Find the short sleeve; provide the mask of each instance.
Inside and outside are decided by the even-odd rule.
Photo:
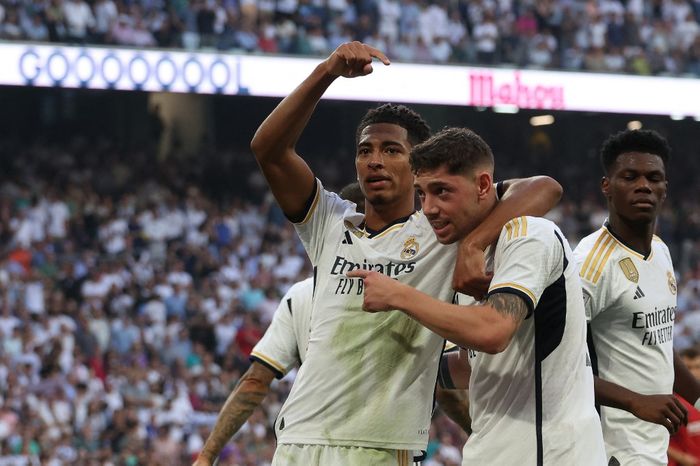
[[[274,314],[272,321],[262,338],[255,346],[251,352],[250,359],[260,363],[272,370],[277,378],[282,378],[291,368],[300,364],[296,334],[294,328],[292,313],[292,309],[296,301],[293,286],[282,299]]]
[[[563,244],[563,240],[552,223],[546,220],[532,217],[520,217],[512,220],[505,225],[500,235],[496,249],[494,261],[494,274],[489,291],[489,296],[498,293],[510,293],[520,296],[527,303],[530,313],[535,309],[544,290],[556,280],[562,273],[566,265],[566,259]]]

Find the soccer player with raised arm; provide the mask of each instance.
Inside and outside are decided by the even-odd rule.
[[[494,272],[485,301],[467,305],[452,304],[439,301],[416,289],[376,271],[354,270],[347,276],[364,278],[364,309],[382,315],[411,317],[466,350],[469,364],[461,372],[448,368],[452,380],[465,382],[469,366],[472,370],[468,380],[472,432],[463,449],[463,465],[606,465],[600,421],[594,405],[593,376],[586,348],[586,319],[581,288],[571,249],[558,227],[550,221],[538,217],[520,216],[508,222],[483,256],[487,267]],[[491,149],[478,135],[464,128],[449,128],[411,149],[411,164],[416,176],[415,184],[426,217],[440,243],[450,245],[467,235],[499,205],[492,185],[494,161]]]
[[[308,340],[313,292],[313,279],[309,278],[292,285],[282,299],[264,336],[253,349],[250,357],[251,365],[243,375],[223,406],[213,429],[193,466],[211,466],[226,445],[267,395],[273,379],[280,379],[293,367],[301,365],[305,358]],[[466,432],[471,433],[468,409],[468,402],[463,391],[436,387],[436,399],[442,411]],[[364,198],[357,182],[344,186],[338,194],[342,198],[355,203],[357,212],[364,212]],[[458,349],[453,345],[446,345],[445,352]]]
[[[603,406],[600,412],[609,464],[628,466],[666,465],[669,434],[675,432],[680,424],[686,422],[686,408],[672,395],[674,391],[693,403],[697,403],[700,387],[673,351],[673,325],[676,308],[676,280],[669,250],[660,238],[654,235],[656,221],[667,192],[666,165],[671,154],[667,141],[653,130],[626,130],[612,136],[602,145],[601,158],[604,172],[601,187],[608,204],[609,218],[599,230],[581,240],[574,253],[579,266],[589,324],[589,344],[594,366],[596,401]]]
[[[399,313],[370,315],[362,311],[362,280],[345,276],[353,269],[376,270],[443,300],[452,301],[451,277],[459,247],[439,245],[424,214],[415,210],[413,180],[409,162],[410,147],[428,138],[430,129],[418,114],[401,105],[385,105],[369,111],[357,127],[355,166],[365,200],[365,215],[358,214],[350,203],[327,191],[295,150],[296,143],[325,90],[338,78],[364,76],[372,72],[373,57],[388,65],[389,61],[380,51],[358,42],[341,45],[274,109],[257,131],[250,145],[277,201],[295,226],[314,267],[314,297],[307,355],[275,425],[278,445],[272,465],[408,465],[412,452],[426,447],[437,369],[444,340],[409,317]],[[552,179],[540,178],[512,184],[499,207],[464,247],[473,247],[496,236],[508,219],[529,212],[544,212],[558,201],[561,188]]]

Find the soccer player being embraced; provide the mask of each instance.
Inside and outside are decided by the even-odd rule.
[[[273,380],[283,378],[292,367],[300,366],[305,359],[309,336],[313,293],[313,278],[308,278],[292,285],[284,296],[275,312],[271,323],[261,340],[256,344],[251,353],[251,364],[227,399],[207,440],[193,466],[211,466],[229,441],[240,429],[253,412],[262,402],[269,392]],[[442,411],[447,415],[467,433],[471,433],[467,399],[463,391],[436,387],[436,399]],[[356,204],[356,211],[364,213],[364,197],[357,182],[347,185],[338,193],[340,197]]]
[[[594,405],[593,376],[586,348],[586,319],[580,283],[570,247],[558,227],[548,220],[536,217],[518,217],[507,223],[498,237],[482,256],[486,268],[494,272],[485,300],[470,305],[452,304],[439,301],[404,283],[399,282],[375,271],[353,270],[347,276],[364,278],[364,309],[373,312],[405,313],[440,335],[466,349],[468,364],[462,364],[461,371],[453,362],[445,366],[456,387],[468,383],[473,433],[464,446],[463,464],[524,465],[606,465],[600,421]],[[451,244],[465,237],[492,212],[498,203],[493,186],[494,157],[489,147],[474,131],[450,127],[411,149],[411,164],[423,210],[440,244]]]
[[[454,293],[451,281],[459,247],[439,245],[423,212],[416,211],[413,177],[408,158],[411,147],[429,137],[430,129],[419,114],[403,106],[386,104],[368,112],[357,127],[355,166],[365,200],[365,215],[359,214],[351,203],[326,190],[294,148],[322,95],[336,79],[370,75],[374,57],[389,65],[389,61],[380,51],[358,42],[341,45],[274,109],[257,131],[250,145],[275,197],[286,216],[293,222],[314,267],[314,298],[306,358],[275,424],[278,442],[272,465],[400,465],[409,463],[413,451],[426,448],[434,390],[444,339],[404,314],[369,314],[362,311],[362,280],[347,278],[346,271],[366,264],[444,301],[452,301]],[[549,178],[513,183],[498,206],[472,239],[477,245],[480,238],[495,238],[509,218],[531,212],[546,212],[560,198],[560,186]],[[473,283],[489,279],[475,272]]]

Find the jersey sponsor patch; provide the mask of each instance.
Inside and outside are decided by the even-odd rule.
[[[624,274],[626,278],[634,283],[638,283],[639,279],[639,273],[631,258],[627,257],[619,261],[619,265]]]

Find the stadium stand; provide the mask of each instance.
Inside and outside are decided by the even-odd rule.
[[[291,227],[265,196],[255,201],[220,194],[227,186],[255,184],[251,169],[232,170],[239,175],[216,189],[188,161],[168,160],[160,165],[136,149],[125,150],[110,141],[75,137],[68,142],[23,144],[5,141],[0,146],[0,236],[3,247],[0,268],[0,465],[123,464],[186,465],[200,449],[221,405],[245,368],[250,348],[267,325],[281,295],[291,283],[311,274],[306,257]],[[679,349],[700,342],[700,262],[697,255],[700,232],[700,207],[696,197],[671,198],[662,227],[678,261],[687,265],[679,282],[676,343]],[[262,465],[268,462],[275,447],[271,424],[289,389],[293,375],[276,384],[263,406],[224,451],[220,465]],[[580,200],[566,199],[552,214],[573,241],[601,224],[604,211],[591,192]],[[428,466],[458,464],[465,435],[443,416],[437,416],[432,427]]]
[[[268,1],[202,0],[165,2],[157,0],[116,1],[112,0],[25,0],[13,1],[3,0],[0,4],[0,40],[61,42],[77,44],[114,44],[124,46],[197,49],[262,53],[325,56],[340,44],[349,40],[360,40],[384,50],[396,62],[461,63],[640,74],[700,75],[700,3],[696,0],[625,1],[485,0],[300,0]]]

